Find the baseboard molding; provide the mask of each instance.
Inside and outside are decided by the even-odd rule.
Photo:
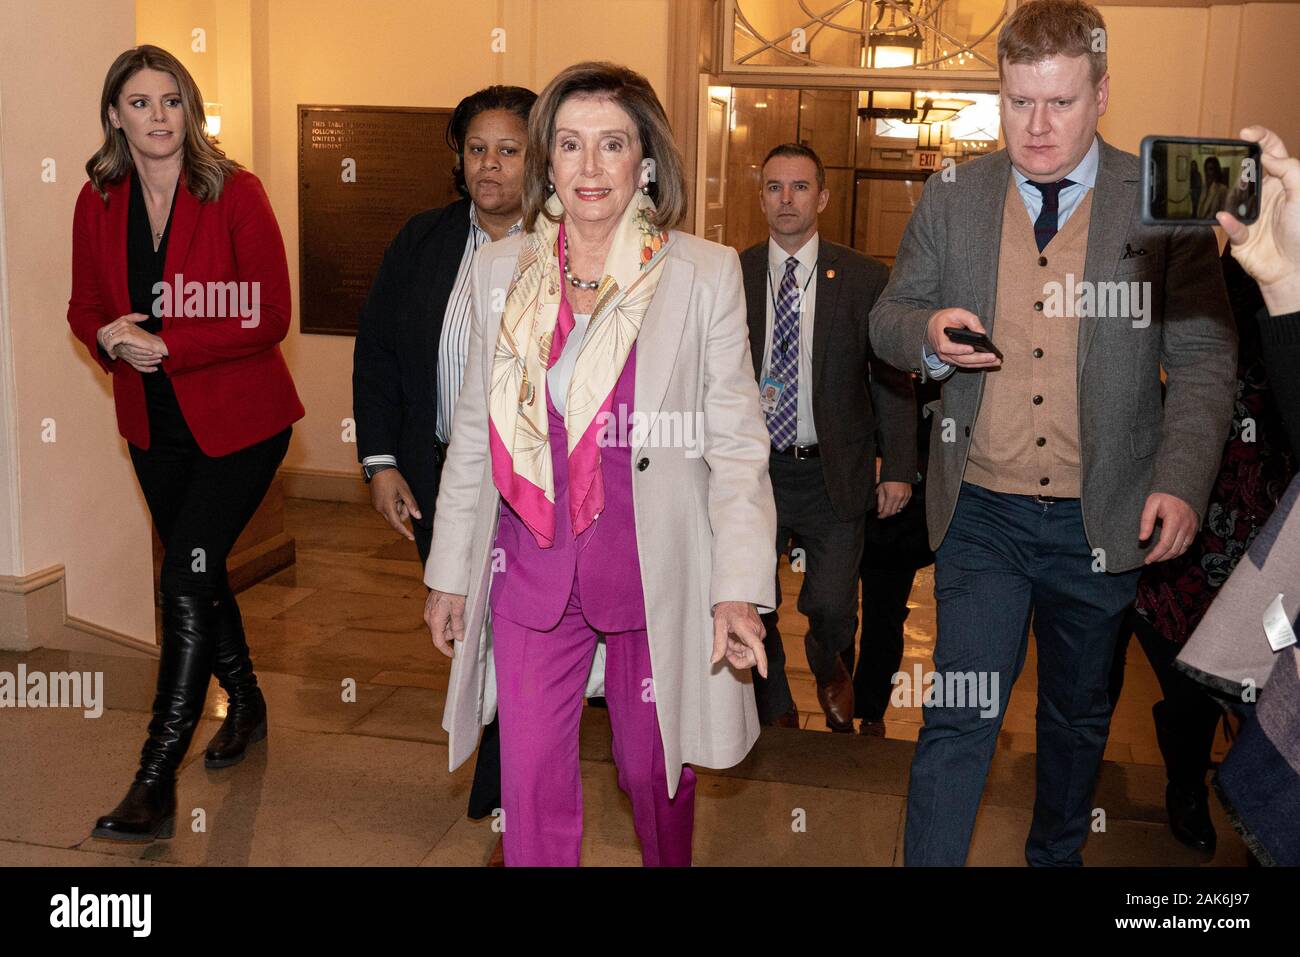
[[[361,477],[359,470],[343,472],[315,469],[293,468],[281,468],[279,474],[283,479],[285,497],[370,504],[370,495],[368,489]]]
[[[111,630],[95,624],[89,621],[72,616],[65,615],[65,624],[70,628],[86,636],[103,641],[110,642],[122,647],[156,658],[160,656],[160,649],[158,645],[144,642],[122,633]],[[104,650],[97,646],[95,650]]]
[[[286,532],[280,532],[254,546],[242,550],[228,559],[228,580],[231,588],[236,594],[294,564],[296,556],[295,540]]]
[[[65,567],[61,563],[24,576],[0,576],[0,650],[30,651],[40,647],[74,651],[147,655],[156,658],[160,650],[155,642],[147,642],[66,613]],[[281,469],[285,497],[370,504],[369,491],[357,472],[340,472],[311,469]],[[231,557],[231,586],[237,592],[295,562],[295,541],[286,533],[279,533]]]
[[[159,650],[157,645],[67,614],[64,565],[56,565],[25,576],[0,576],[0,649],[26,651],[42,648],[112,654],[141,655],[158,658]]]

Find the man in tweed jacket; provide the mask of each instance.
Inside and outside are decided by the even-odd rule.
[[[1000,32],[998,49],[1006,149],[931,177],[906,230],[893,273],[871,316],[872,347],[889,363],[943,380],[931,443],[927,517],[936,559],[937,637],[934,668],[945,681],[926,716],[912,765],[905,843],[907,864],[964,864],[1006,701],[1025,660],[1032,618],[1038,665],[1037,791],[1025,858],[1033,865],[1078,865],[1109,725],[1107,679],[1121,614],[1132,603],[1141,566],[1181,555],[1199,528],[1232,413],[1236,342],[1212,232],[1208,227],[1152,228],[1140,224],[1138,160],[1106,144],[1095,131],[1108,100],[1103,21],[1096,9],[1078,0],[1037,0],[1018,7]],[[956,326],[988,334],[1004,358],[952,342],[943,330]]]

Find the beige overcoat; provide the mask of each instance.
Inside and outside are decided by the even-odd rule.
[[[637,338],[635,408],[642,425],[631,458],[633,499],[655,698],[664,747],[669,793],[675,794],[683,763],[723,769],[741,762],[760,733],[750,674],[723,662],[711,666],[713,605],[727,600],[751,602],[763,613],[774,607],[776,514],[768,472],[769,440],[752,367],[741,270],[735,250],[673,230],[661,278]],[[431,550],[423,579],[430,588],[466,596],[465,641],[456,644],[443,718],[449,737],[449,766],[453,771],[475,751],[482,727],[495,716],[496,700],[488,601],[500,498],[491,476],[486,395],[502,311],[524,237],[516,236],[481,247],[473,264],[472,328],[465,374],[436,505]]]

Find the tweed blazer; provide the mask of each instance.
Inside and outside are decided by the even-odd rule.
[[[1139,545],[1139,521],[1147,497],[1154,492],[1172,494],[1190,505],[1201,521],[1230,426],[1235,390],[1236,336],[1211,227],[1147,227],[1139,217],[1139,158],[1101,141],[1083,276],[1077,278],[1113,304],[1121,304],[1116,283],[1143,296],[1146,310],[1101,309],[1079,319],[1077,379],[1083,520],[1088,541],[1106,571],[1120,572],[1139,567],[1158,536]],[[956,166],[951,181],[932,175],[906,229],[891,276],[871,315],[871,338],[876,353],[895,366],[927,374],[922,356],[927,323],[936,310],[958,306],[978,315],[996,344],[994,316],[1003,209],[1011,166],[1006,150]],[[926,508],[932,548],[939,548],[955,508],[985,379],[992,372],[957,369],[944,379],[931,438]],[[1166,378],[1163,402],[1161,370]]]

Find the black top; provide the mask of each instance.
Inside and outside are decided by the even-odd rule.
[[[163,281],[166,255],[172,218],[170,213],[159,248],[154,251],[151,225],[138,175],[132,174],[127,224],[127,278],[132,311],[148,315],[149,319],[139,324],[142,329],[156,335],[162,328],[161,318],[155,311],[155,284]],[[144,382],[150,429],[151,447],[160,443],[171,444],[196,445],[176,399],[173,387],[166,372],[159,366],[153,372],[141,374]]]
[[[1300,363],[1300,312],[1271,317],[1262,305],[1256,314],[1263,346],[1263,357],[1269,384],[1274,393],[1274,399],[1293,449],[1300,453],[1300,377],[1295,373]]]
[[[389,245],[359,318],[353,360],[353,401],[358,459],[377,454],[393,454],[423,516],[415,522],[429,529],[440,483],[442,454],[436,441],[438,358],[443,319],[470,233],[470,199],[461,199],[443,208],[425,211],[412,217]]]

